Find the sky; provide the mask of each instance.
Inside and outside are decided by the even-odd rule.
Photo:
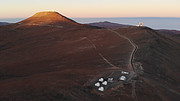
[[[180,17],[180,0],[0,0],[0,18],[20,18],[29,17],[36,13],[41,11],[54,10],[66,16],[76,18],[90,18],[94,17],[98,18],[105,17]]]

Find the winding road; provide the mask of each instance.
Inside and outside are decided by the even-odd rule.
[[[131,75],[131,77],[129,78],[131,78],[135,77],[137,73],[136,72],[134,64],[134,56],[138,48],[138,47],[132,40],[127,37],[122,35],[116,31],[109,29],[108,30],[114,33],[120,37],[121,37],[128,40],[133,47],[134,47],[130,57],[130,64],[133,70],[134,74],[135,75]],[[137,97],[135,89],[136,89],[136,85],[135,87],[136,81],[133,81],[132,84],[132,96],[135,101],[138,101],[138,97]]]
[[[134,56],[138,48],[138,47],[132,40],[127,37],[120,34],[116,31],[109,29],[108,30],[110,31],[118,35],[118,36],[128,40],[130,43],[134,48],[131,54],[130,59],[130,63],[133,70],[135,73],[135,71],[134,62],[133,64],[134,60]]]
[[[116,31],[111,29],[106,29],[114,33],[120,37],[125,39],[129,41],[130,44],[134,47],[131,53],[129,61],[129,65],[132,69],[133,70],[133,74],[131,75],[130,76],[128,81],[129,81],[134,77],[136,77],[136,72],[134,64],[134,56],[138,48],[138,47],[132,40],[125,36],[120,34],[120,33]],[[98,51],[96,45],[87,37],[82,37],[82,40],[86,40],[89,41],[94,48],[98,53],[99,56],[108,64],[112,67],[117,68],[119,68],[113,64],[107,59],[103,56],[103,54]],[[135,86],[136,81],[133,81],[132,84],[132,96],[135,101],[138,101],[138,99],[136,95]],[[50,26],[48,27],[53,27],[64,28],[62,26]]]

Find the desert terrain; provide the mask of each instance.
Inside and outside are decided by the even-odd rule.
[[[78,23],[56,12],[40,12],[18,23],[0,26],[0,101],[179,101],[180,95],[180,48],[179,39],[175,37],[171,36],[144,26],[140,27],[134,26],[126,26],[122,28],[114,28],[110,27],[106,28],[102,27],[83,24]],[[94,84],[100,83],[100,86]],[[109,79],[113,77],[113,81]],[[104,89],[99,89],[101,87]]]

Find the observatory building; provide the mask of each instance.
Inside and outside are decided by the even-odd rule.
[[[135,25],[139,27],[140,27],[144,25],[144,23],[143,22],[139,22],[139,25]]]

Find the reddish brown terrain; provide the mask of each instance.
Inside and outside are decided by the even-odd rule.
[[[63,16],[56,12],[40,12],[29,18],[18,23],[4,26],[0,26],[0,101],[179,101],[180,97],[180,67],[180,44],[170,38],[147,27],[134,27],[114,29],[115,30],[95,27],[79,24]],[[98,91],[98,88],[94,85],[100,77],[107,78],[111,77],[115,78],[112,82],[108,82],[108,85],[104,86],[104,91]],[[118,80],[123,75],[125,75],[127,79],[123,81]],[[130,74],[122,74],[121,71],[126,71]]]
[[[158,32],[163,33],[168,37],[177,42],[180,43],[180,31],[174,30],[168,30],[162,29],[164,30],[158,30]]]

